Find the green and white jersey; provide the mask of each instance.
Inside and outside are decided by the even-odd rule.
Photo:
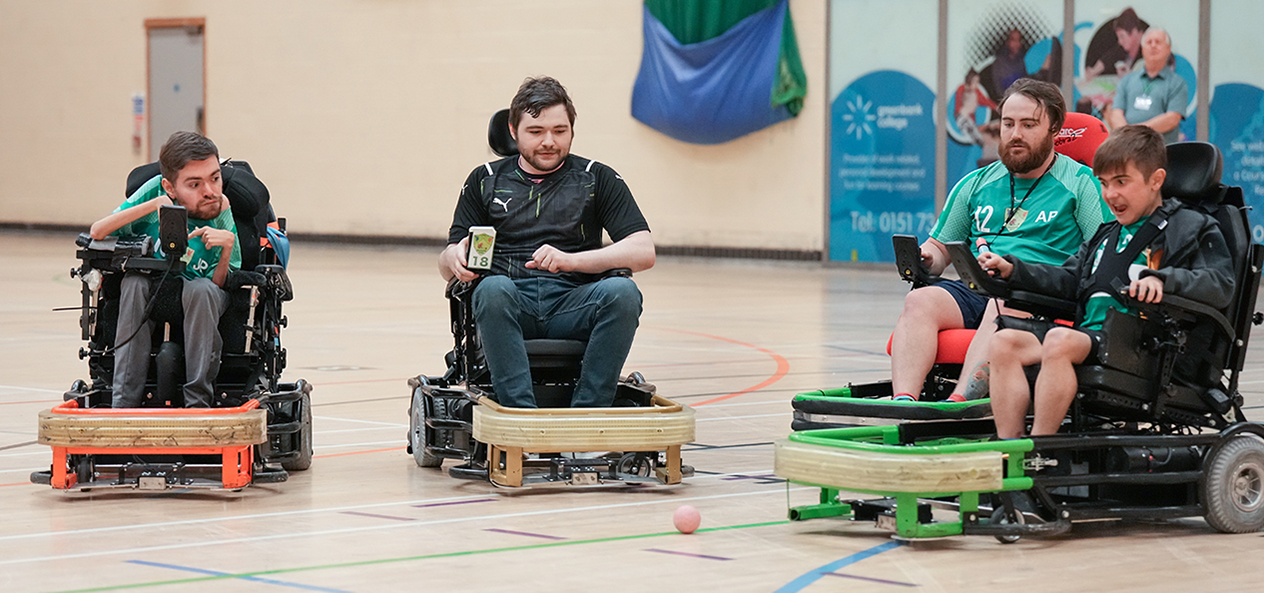
[[[181,259],[187,264],[183,276],[189,280],[200,277],[210,278],[219,262],[222,247],[207,248],[200,237],[188,239],[188,249]],[[161,185],[161,175],[152,178],[143,184],[114,211],[116,213],[166,195]],[[143,216],[112,233],[116,236],[144,236],[159,237],[159,215],[156,211]],[[233,231],[236,235],[236,228],[230,207],[226,209],[213,219],[205,220],[188,218],[189,233],[201,226]],[[229,262],[230,271],[241,267],[240,240],[235,240]],[[164,255],[159,251],[154,255],[163,260]]]
[[[1057,154],[1051,169],[1039,179],[1013,178],[1012,193],[1009,170],[999,161],[969,174],[954,187],[930,236],[941,242],[966,241],[978,256],[978,239],[985,240],[990,250],[1001,255],[1012,255],[1024,261],[1047,264],[1060,264],[1076,252],[1081,244],[1093,235],[1102,223],[1114,219],[1101,196],[1100,183],[1089,168],[1061,154]]]
[[[1081,327],[1093,330],[1100,330],[1104,323],[1108,309],[1113,309],[1126,314],[1136,314],[1112,296],[1103,292],[1098,292],[1089,296],[1085,304],[1085,310]],[[1147,215],[1132,225],[1121,227],[1115,253],[1123,252],[1133,237],[1149,219]],[[1148,267],[1148,259],[1150,250],[1148,248],[1141,251],[1128,268],[1128,281],[1140,280],[1140,272]],[[1090,274],[1096,273],[1104,253],[1107,241],[1103,240],[1093,255],[1093,259],[1090,269]]]

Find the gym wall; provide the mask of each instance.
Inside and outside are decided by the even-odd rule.
[[[445,238],[461,183],[474,167],[494,157],[485,143],[489,115],[507,105],[524,76],[548,74],[567,85],[579,111],[573,152],[610,164],[628,181],[661,246],[783,250],[809,256],[823,250],[826,135],[826,3],[822,0],[790,1],[809,87],[803,112],[796,118],[720,146],[695,146],[671,140],[632,119],[629,102],[642,51],[640,0],[560,0],[537,4],[513,0],[231,0],[0,2],[0,224],[87,225],[121,203],[126,172],[147,160],[148,147],[133,151],[132,95],[147,90],[145,19],[198,17],[205,18],[206,130],[225,156],[249,161],[271,190],[276,209],[295,233],[422,238]]]

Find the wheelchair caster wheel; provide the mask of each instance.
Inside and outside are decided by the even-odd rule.
[[[996,525],[1012,524],[1025,525],[1025,519],[1021,512],[1017,512],[1011,517],[1006,508],[1002,506],[996,508],[993,512],[990,519],[989,524]],[[1012,544],[1018,542],[1022,536],[1016,534],[1014,535],[996,535],[995,537],[1001,544]]]
[[[616,466],[616,472],[620,474],[628,474],[643,477],[649,477],[653,472],[655,459],[649,456],[639,453],[625,453],[620,457]]]

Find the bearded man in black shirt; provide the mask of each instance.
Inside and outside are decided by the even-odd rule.
[[[471,281],[479,275],[467,268],[468,237],[471,226],[490,226],[496,229],[493,261],[472,295],[475,319],[499,404],[514,407],[536,407],[524,339],[542,338],[587,340],[581,374],[571,402],[573,407],[603,407],[612,405],[618,379],[638,326],[642,297],[633,280],[625,277],[597,278],[598,274],[618,267],[640,272],[654,266],[655,252],[650,230],[623,179],[611,167],[570,153],[576,111],[564,87],[552,77],[527,78],[510,104],[509,127],[520,154],[474,168],[461,191],[446,247],[439,257],[439,271],[446,280]],[[602,228],[613,243],[602,246]]]

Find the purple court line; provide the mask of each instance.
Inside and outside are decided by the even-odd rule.
[[[494,498],[486,498],[480,499],[458,501],[412,505],[417,508],[422,508],[446,506],[468,504],[474,503],[489,502],[498,500]]]
[[[774,483],[781,483],[783,480],[774,474],[767,474],[765,475],[737,475],[721,478],[722,481],[751,480]]]
[[[238,579],[288,587],[331,593],[351,593],[345,590],[321,587],[286,581],[250,576],[236,576],[229,573],[176,565],[140,560],[127,560],[128,563],[183,571],[215,576],[231,576]]]
[[[667,550],[655,548],[644,549],[645,551],[682,556],[712,560],[727,561],[734,560],[731,558],[723,557],[699,554]]]
[[[501,533],[505,534],[518,535],[539,538],[553,540],[564,540],[569,539],[564,537],[533,533],[518,531],[496,528],[483,529],[485,531]]]
[[[411,521],[415,520],[414,518],[402,517],[369,513],[353,511],[342,511],[342,514],[346,514],[353,515],[376,518],[388,519],[402,521]]]
[[[911,583],[868,577],[847,574],[835,572],[824,573],[829,576],[843,577],[867,581],[878,583],[909,587],[917,587],[918,585]]]

